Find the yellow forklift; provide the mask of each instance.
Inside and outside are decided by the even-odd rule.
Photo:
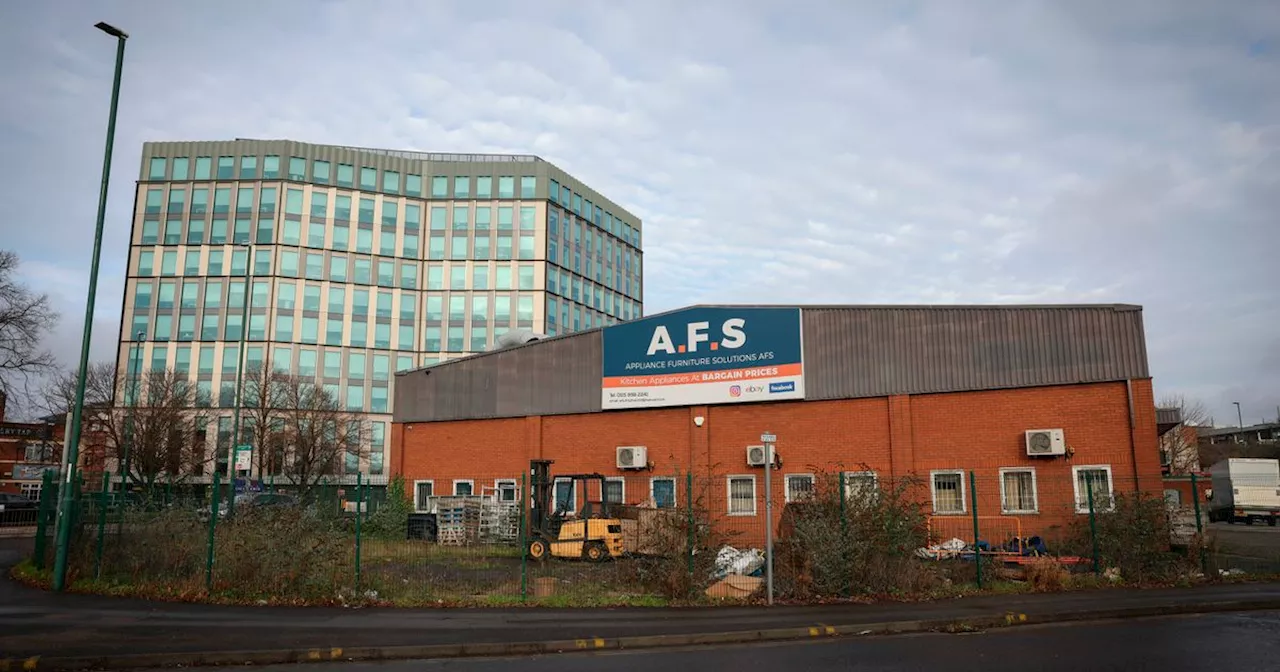
[[[563,475],[553,478],[550,472],[551,460],[531,460],[530,534],[527,549],[530,558],[541,561],[549,557],[586,560],[597,562],[619,557],[624,553],[621,520],[609,517],[609,506],[604,495],[605,476],[597,473]],[[553,501],[554,487],[556,479],[569,481],[576,492],[580,483],[583,487],[583,507],[577,512],[559,510]],[[600,498],[594,502],[590,498],[591,483],[597,484]]]

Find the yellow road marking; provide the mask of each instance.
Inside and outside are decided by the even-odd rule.
[[[606,642],[601,638],[595,638],[594,641],[596,648],[604,648]]]
[[[342,649],[335,647],[330,650],[330,657],[333,659],[339,659],[342,655]]]
[[[310,660],[317,661],[321,659],[321,655],[319,650],[310,650],[308,653],[308,659]]]
[[[811,637],[815,637],[819,636],[820,632],[817,627],[809,627],[809,634]]]

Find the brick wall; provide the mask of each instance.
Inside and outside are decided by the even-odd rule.
[[[884,480],[916,474],[925,479],[933,469],[973,470],[980,481],[978,511],[999,515],[1001,506],[998,480],[1001,467],[1035,466],[1041,515],[1025,516],[1023,531],[1031,534],[1037,527],[1063,524],[1073,515],[1072,466],[1109,464],[1116,492],[1158,488],[1161,481],[1151,380],[849,400],[730,405],[507,419],[413,424],[392,427],[392,468],[408,480],[434,479],[437,494],[448,492],[454,479],[474,479],[477,490],[499,478],[521,478],[533,457],[554,459],[553,473],[597,472],[624,479],[627,504],[647,500],[651,476],[678,476],[678,502],[686,502],[684,474],[691,470],[705,490],[713,512],[727,511],[727,474],[755,474],[758,497],[763,495],[763,470],[746,466],[744,450],[766,431],[776,434],[783,465],[774,482],[775,516],[780,515],[785,496],[784,474],[871,469]],[[1025,454],[1025,429],[1063,428],[1071,458],[1028,458]],[[653,472],[623,472],[615,469],[615,446],[646,445]],[[763,527],[763,503],[755,516],[724,518],[724,524],[756,536]],[[1134,415],[1130,422],[1130,388]]]

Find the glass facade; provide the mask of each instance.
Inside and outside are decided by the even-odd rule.
[[[343,407],[367,415],[375,426],[389,427],[392,373],[492,348],[495,337],[515,327],[555,336],[642,316],[642,262],[638,221],[539,158],[483,155],[436,155],[302,145],[298,143],[238,141],[231,143],[153,143],[145,148],[137,199],[144,204],[134,223],[120,352],[129,352],[141,339],[144,362],[172,361],[195,377],[198,389],[211,391],[207,404],[229,415],[234,406],[235,359],[227,373],[228,352],[236,353],[242,332],[256,360],[324,383]],[[379,474],[386,460],[378,453],[358,467]],[[252,278],[248,313],[245,317],[246,279]]]

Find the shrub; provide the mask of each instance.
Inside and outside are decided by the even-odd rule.
[[[397,475],[388,484],[385,500],[374,513],[367,518],[362,533],[366,533],[373,537],[387,539],[405,539],[407,532],[408,519],[412,509],[412,503],[406,491],[403,476]]]
[[[661,509],[644,524],[643,535],[655,552],[637,559],[635,565],[641,586],[666,598],[679,600],[694,599],[711,581],[718,551],[730,543],[734,535],[713,522],[707,503],[711,479],[703,479],[692,497],[678,497],[685,504],[675,509]],[[687,494],[688,486],[681,488],[683,494]]]
[[[899,481],[866,496],[846,496],[842,504],[839,476],[820,474],[815,480],[815,493],[810,501],[786,505],[775,551],[775,585],[781,594],[798,599],[844,595],[923,591],[931,588],[937,580],[936,569],[919,561],[914,555],[916,550],[927,545],[928,533],[923,505],[912,494],[919,492],[919,483],[909,479]]]
[[[1025,579],[1033,590],[1041,592],[1052,592],[1061,591],[1068,583],[1070,576],[1068,571],[1056,558],[1046,557],[1040,557],[1025,566]]]
[[[1142,492],[1117,494],[1113,497],[1111,507],[1101,507],[1094,513],[1096,533],[1091,532],[1089,516],[1080,516],[1073,522],[1068,544],[1078,555],[1091,558],[1095,537],[1097,546],[1097,558],[1104,569],[1117,568],[1123,581],[1134,583],[1164,582],[1175,578],[1189,569],[1187,557],[1171,548],[1172,526],[1166,503],[1162,496]]]

